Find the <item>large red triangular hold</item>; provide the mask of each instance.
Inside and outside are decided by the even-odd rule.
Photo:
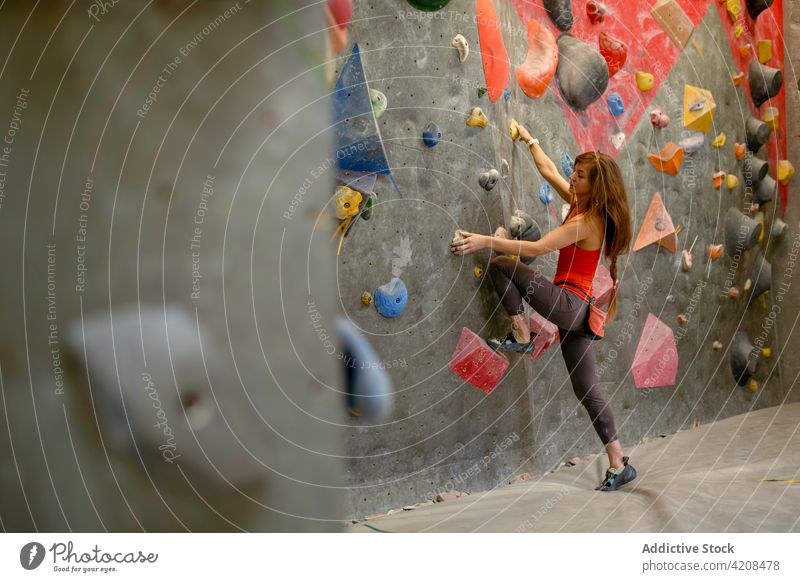
[[[637,348],[631,368],[635,386],[639,388],[649,388],[674,385],[679,361],[675,338],[672,329],[660,320],[654,314],[649,313]]]
[[[660,195],[657,191],[654,195],[643,222],[633,248],[635,252],[650,244],[655,243],[664,248],[672,253],[676,253],[677,242],[677,238],[672,220],[666,210]]]
[[[559,334],[558,327],[534,310],[530,319],[530,329],[532,334],[535,334],[534,343],[535,348],[530,357],[534,361],[552,346],[559,341]]]
[[[480,390],[488,394],[496,387],[509,365],[509,360],[505,357],[489,347],[485,341],[469,329],[464,327],[459,338],[458,343],[451,357],[449,368],[452,372]]]
[[[501,32],[501,26],[498,20],[492,0],[477,0],[476,7],[477,23],[479,35],[480,48],[489,100],[493,103],[502,96],[508,84],[510,71],[510,63],[508,54],[504,44]]]

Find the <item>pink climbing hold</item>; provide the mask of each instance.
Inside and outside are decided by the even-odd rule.
[[[672,329],[651,313],[649,313],[638,345],[635,354],[633,363],[631,368],[635,386],[639,388],[649,388],[673,385],[677,376],[678,356],[675,339]]]
[[[543,96],[555,75],[558,62],[558,48],[553,34],[535,19],[531,19],[528,24],[528,51],[526,60],[516,71],[517,80],[520,87],[529,98],[538,98]]]
[[[595,0],[589,0],[586,5],[586,9],[587,15],[592,24],[595,24],[604,22],[608,9],[605,5]]]
[[[606,305],[610,301],[614,283],[609,270],[603,264],[598,265],[592,287],[593,293],[595,297],[595,304],[599,307]]]
[[[559,341],[559,334],[558,327],[537,312],[533,311],[530,321],[530,329],[532,334],[536,334],[534,341],[535,348],[529,357],[535,361],[543,353]]]
[[[449,367],[452,372],[485,393],[491,393],[499,382],[509,365],[509,360],[488,346],[485,341],[469,329],[464,327],[459,338],[458,343],[450,361]]]
[[[500,21],[499,23],[492,0],[477,0],[476,11],[481,54],[487,90],[490,101],[494,102],[502,96],[508,84],[510,72],[510,60],[502,38]]]

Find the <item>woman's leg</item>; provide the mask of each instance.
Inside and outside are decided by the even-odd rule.
[[[618,440],[612,411],[601,395],[597,386],[597,378],[592,340],[579,334],[560,329],[560,341],[563,357],[568,370],[575,395],[588,412],[591,421],[598,435],[605,446],[609,459],[610,466],[616,469],[623,469],[623,450]]]

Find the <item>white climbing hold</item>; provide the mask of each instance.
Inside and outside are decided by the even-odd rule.
[[[615,148],[618,150],[621,148],[625,140],[626,136],[624,132],[619,132],[612,135],[610,139]]]
[[[387,107],[388,102],[386,97],[383,93],[379,91],[374,89],[369,89],[370,97],[375,118],[379,118],[385,111]]]
[[[463,35],[459,34],[452,39],[452,46],[456,48],[458,52],[460,61],[463,62],[466,60],[469,54],[469,45],[466,39]]]

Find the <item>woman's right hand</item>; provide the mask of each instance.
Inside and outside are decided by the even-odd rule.
[[[529,132],[524,126],[520,125],[518,125],[518,129],[520,137],[520,140],[527,142],[531,140],[532,138],[531,134]]]

